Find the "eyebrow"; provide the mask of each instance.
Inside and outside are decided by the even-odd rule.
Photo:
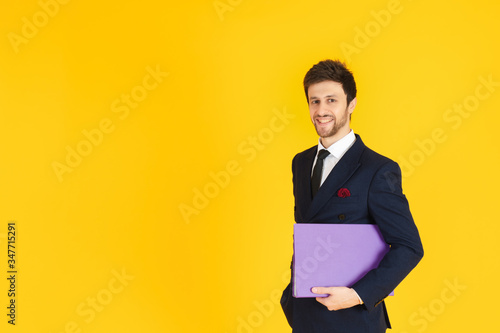
[[[329,94],[331,95],[326,95],[325,98],[334,97],[339,97],[335,94]],[[311,101],[313,99],[319,99],[319,97],[313,96],[310,97]]]

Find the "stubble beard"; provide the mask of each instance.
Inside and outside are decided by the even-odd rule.
[[[314,125],[317,133],[319,137],[324,138],[332,137],[336,135],[340,129],[344,127],[348,120],[348,111],[346,107],[345,113],[344,113],[342,118],[338,119],[334,117],[333,116],[334,123],[333,127],[330,130],[326,129],[318,129],[316,122],[314,122]]]

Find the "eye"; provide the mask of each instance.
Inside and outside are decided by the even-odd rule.
[[[313,100],[312,99],[311,104],[318,104],[319,102],[319,100]]]
[[[332,98],[331,98],[327,100],[329,101],[327,102],[332,103],[336,101],[336,100]]]

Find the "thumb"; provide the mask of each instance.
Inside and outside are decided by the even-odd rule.
[[[323,287],[314,287],[310,290],[314,293],[317,294],[329,294],[328,291],[329,288]]]

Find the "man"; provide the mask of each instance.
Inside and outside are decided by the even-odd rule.
[[[353,133],[350,127],[350,119],[356,105],[356,85],[352,74],[340,61],[324,60],[313,66],[304,77],[304,87],[312,122],[319,137],[318,145],[297,154],[292,161],[293,191],[295,199],[295,219],[297,223],[329,223],[374,224],[378,226],[385,241],[391,246],[377,268],[372,270],[352,286],[339,287],[319,286],[313,288],[311,292],[330,296],[313,298],[295,298],[291,296],[292,287],[290,283],[283,293],[281,304],[294,333],[314,333],[318,332],[341,333],[374,333],[385,332],[390,325],[384,300],[419,262],[424,254],[418,231],[413,221],[406,198],[402,192],[400,167],[393,161],[376,153],[364,145],[359,135]]]

